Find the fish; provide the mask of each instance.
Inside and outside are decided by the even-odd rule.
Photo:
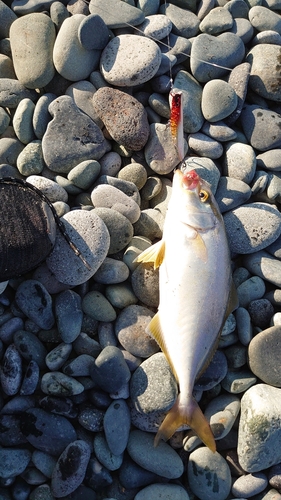
[[[169,94],[170,114],[170,118],[169,123],[173,142],[177,150],[180,162],[184,159],[184,142],[183,119],[183,93],[172,88]]]
[[[188,425],[214,453],[216,449],[215,440],[209,424],[192,394],[195,382],[207,367],[218,345],[220,334],[226,319],[231,312],[238,307],[237,294],[233,283],[230,253],[223,219],[209,184],[201,178],[195,170],[185,173],[178,168],[174,173],[172,191],[165,219],[162,239],[141,253],[135,260],[139,263],[153,262],[155,269],[159,267],[159,288],[160,296],[158,310],[147,327],[147,331],[157,342],[165,355],[178,384],[179,393],[176,401],[161,423],[155,438],[155,446],[162,439],[166,441],[183,425]]]

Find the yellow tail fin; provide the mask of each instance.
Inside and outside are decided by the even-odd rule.
[[[154,445],[157,446],[162,438],[166,442],[174,433],[177,429],[183,425],[187,425],[192,428],[207,447],[209,447],[212,452],[216,452],[216,446],[214,437],[209,424],[198,405],[196,401],[192,398],[187,406],[180,404],[180,395],[179,395],[176,402],[166,416],[159,428],[154,441]]]

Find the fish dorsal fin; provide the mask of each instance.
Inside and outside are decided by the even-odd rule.
[[[157,269],[162,263],[164,258],[165,250],[165,243],[163,239],[141,252],[139,256],[134,259],[134,262],[141,263],[153,262],[154,264],[154,269]]]
[[[160,347],[166,358],[172,371],[174,376],[178,383],[178,379],[177,374],[167,349],[162,330],[160,320],[159,312],[154,315],[147,328],[147,333],[149,333],[156,341]]]
[[[196,237],[190,240],[192,243],[193,249],[196,256],[205,263],[207,262],[207,256],[208,258],[207,249],[205,243],[201,235],[200,235],[198,231]]]

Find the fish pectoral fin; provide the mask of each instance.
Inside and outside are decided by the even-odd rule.
[[[195,255],[205,263],[207,262],[207,259],[208,255],[206,246],[204,241],[201,235],[197,231],[197,236],[193,239],[189,240],[192,242],[193,248]]]
[[[154,264],[154,269],[157,269],[162,263],[164,258],[165,250],[165,243],[163,239],[148,248],[138,255],[134,260],[134,262],[141,263],[153,262]]]
[[[176,431],[179,428],[183,425],[189,425],[195,432],[202,441],[212,452],[216,452],[216,445],[214,437],[209,424],[196,401],[192,398],[188,405],[181,405],[180,403],[181,395],[179,395],[175,403],[160,426],[154,440],[154,446],[158,445],[161,439],[167,442]]]
[[[165,356],[176,380],[178,383],[178,379],[177,374],[171,359],[165,342],[164,337],[161,326],[159,312],[154,315],[154,316],[151,320],[147,328],[146,329],[147,333],[155,339]]]

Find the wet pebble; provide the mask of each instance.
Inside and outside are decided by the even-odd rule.
[[[55,319],[52,310],[52,298],[45,288],[39,281],[33,280],[27,280],[20,284],[17,290],[15,298],[18,306],[24,314],[41,328],[50,329],[54,324]]]

